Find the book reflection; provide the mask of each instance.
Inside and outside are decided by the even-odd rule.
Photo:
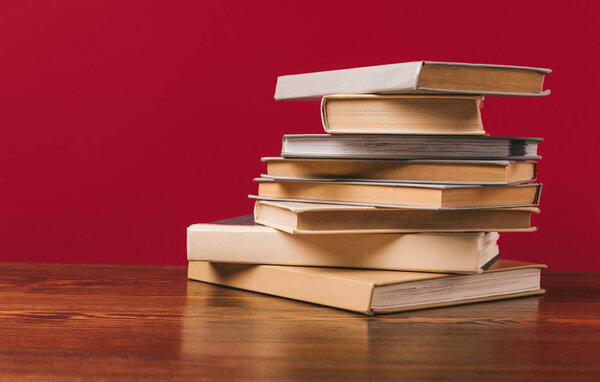
[[[451,358],[457,362],[455,366],[466,369],[490,367],[484,363],[499,357],[521,357],[519,362],[527,362],[528,355],[516,351],[512,354],[506,354],[506,348],[502,343],[515,340],[514,334],[530,332],[538,321],[539,296],[369,317],[354,313],[302,302],[198,282],[189,282],[183,329],[182,356],[211,364],[232,365],[225,375],[205,375],[199,368],[199,375],[206,378],[242,379],[250,375],[256,378],[277,379],[300,375],[307,379],[325,379],[345,373],[352,379],[368,379],[372,371],[369,366],[378,364],[378,374],[390,372],[391,379],[399,367],[413,369],[432,363],[443,363]],[[457,345],[463,353],[457,357]],[[389,365],[389,369],[381,370],[381,365]],[[209,373],[216,368],[207,368],[204,373]],[[453,349],[444,345],[453,343]]]

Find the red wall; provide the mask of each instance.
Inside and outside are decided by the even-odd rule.
[[[541,146],[542,214],[535,218],[539,232],[503,234],[501,242],[505,257],[544,262],[556,271],[600,270],[600,262],[594,238],[598,217],[598,122],[599,51],[598,8],[593,2],[537,3],[522,1],[485,2],[345,1],[264,2],[242,1],[7,1],[0,2],[0,160],[1,166],[0,261],[178,264],[185,263],[185,226],[205,222],[251,212],[252,202],[245,196],[257,190],[251,179],[262,171],[259,157],[278,155],[283,133],[321,133],[318,102],[273,102],[276,75],[423,59],[539,66],[554,69],[546,84],[553,94],[545,98],[488,99],[483,110],[486,130],[495,135],[543,136],[546,140]]]

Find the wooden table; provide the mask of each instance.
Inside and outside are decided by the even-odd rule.
[[[364,380],[368,379],[453,380],[600,380],[600,274],[544,274],[542,281],[548,292],[545,297],[533,297],[381,316],[373,318],[334,309],[186,280],[185,267],[30,264],[0,263],[0,381],[30,380],[140,380],[147,381],[166,380]]]

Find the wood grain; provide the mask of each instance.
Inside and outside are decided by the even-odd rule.
[[[542,284],[548,291],[545,297],[534,297],[373,317],[186,280],[185,267],[73,265],[3,263],[0,269],[0,381],[109,380],[383,380],[404,378],[410,380],[597,380],[600,376],[600,274],[544,274]]]

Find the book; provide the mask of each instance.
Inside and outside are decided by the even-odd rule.
[[[518,66],[421,61],[410,62],[300,74],[279,76],[277,80],[275,95],[276,100],[311,98],[319,98],[326,95],[349,93],[454,93],[535,96],[544,96],[550,94],[549,90],[543,91],[543,83],[545,76],[551,73],[551,69]]]
[[[254,222],[294,234],[378,233],[439,232],[526,232],[538,230],[531,226],[531,215],[541,211],[532,207],[522,208],[480,209],[468,210],[436,210],[381,208],[358,206],[308,203],[256,201],[254,211]]]
[[[331,181],[320,179],[298,179],[266,177],[254,179],[259,185],[258,196],[249,195],[252,199],[300,202],[315,202],[329,204],[365,205],[378,207],[407,208],[425,208],[438,209],[461,208],[525,207],[538,205],[541,184],[535,183],[496,186],[431,184],[417,183],[371,182]]]
[[[479,96],[376,95],[370,94],[361,95],[335,95],[322,97],[321,114],[324,129],[328,133],[361,134],[443,134],[466,135],[483,135],[485,132],[482,125],[480,108],[483,98]]]
[[[537,155],[537,145],[544,140],[539,138],[476,136],[436,135],[378,135],[374,134],[348,135],[306,134],[302,135],[283,135],[281,157],[356,159],[464,159],[487,160],[538,160],[542,158]]]
[[[313,303],[366,314],[378,314],[455,305],[543,294],[544,290],[540,288],[540,274],[545,265],[506,260],[498,260],[488,270],[479,274],[461,275],[438,273],[430,273],[333,268],[212,263],[204,261],[190,261],[188,265],[188,279],[195,280]]]
[[[187,257],[189,261],[205,261],[226,263],[264,264],[336,267],[466,273],[478,273],[491,264],[499,254],[498,243],[499,233],[465,233],[443,234],[426,233],[412,234],[354,234],[308,235],[295,236],[272,228],[260,225],[248,225],[235,220],[218,224],[194,224],[187,228]]]
[[[360,180],[429,183],[474,184],[510,184],[535,181],[537,174],[537,163],[533,161],[507,161],[497,160],[493,161],[475,160],[380,160],[348,159],[324,159],[267,157],[260,160],[267,163],[267,174],[274,177],[303,178],[316,178],[346,180]]]

